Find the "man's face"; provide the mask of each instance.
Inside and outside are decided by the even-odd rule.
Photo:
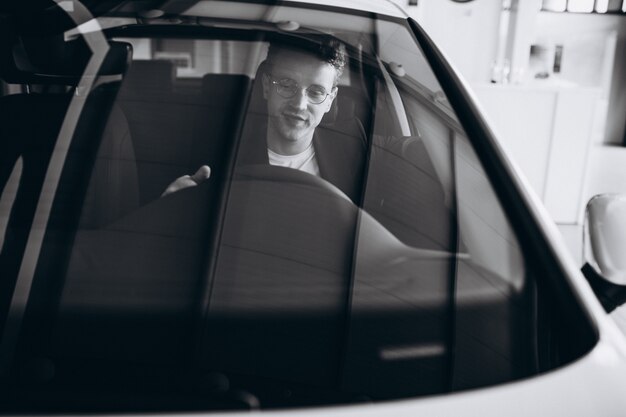
[[[337,70],[331,65],[310,54],[293,51],[281,51],[275,57],[270,73],[263,76],[263,88],[264,96],[267,102],[270,130],[277,140],[281,141],[283,145],[291,146],[299,144],[307,146],[311,139],[315,129],[319,124],[324,114],[329,112],[337,90],[333,86]],[[299,87],[295,95],[289,98],[285,98],[278,94],[272,80],[278,81],[290,79],[296,82]],[[320,104],[313,104],[309,102],[305,89],[310,87],[316,88],[323,87],[330,95]]]

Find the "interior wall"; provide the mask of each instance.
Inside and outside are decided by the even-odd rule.
[[[626,55],[626,20],[623,15],[534,12],[530,17],[535,33],[528,36],[531,43],[560,44],[564,46],[561,79],[582,87],[600,88],[603,92],[602,102],[598,106],[598,136],[601,143],[623,145],[626,133]],[[418,6],[407,6],[408,0],[394,0],[421,24],[461,74],[472,84],[489,83],[492,77],[492,70],[498,54],[499,26],[503,0],[476,0],[466,3],[457,3],[450,0],[418,0]],[[532,77],[531,68],[524,68],[525,78]]]
[[[502,6],[502,0],[476,0],[466,3],[458,3],[448,0],[420,0],[419,5],[413,13],[409,7],[408,12],[420,23],[455,67],[469,83],[485,83],[490,81],[492,66],[496,58],[500,17]]]
[[[618,36],[616,50],[616,58],[613,67],[613,75],[611,83],[611,91],[609,99],[609,105],[606,132],[607,143],[626,145],[626,52],[626,20],[623,16]]]
[[[561,78],[575,83],[580,86],[600,88],[607,103],[607,115],[603,142],[610,144],[623,144],[626,122],[626,56],[623,52],[626,48],[626,21],[623,16],[617,15],[562,13],[541,12],[537,14],[535,38],[535,43],[559,44],[563,45],[563,56]]]

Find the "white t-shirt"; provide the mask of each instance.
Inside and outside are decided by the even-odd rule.
[[[315,153],[312,142],[307,149],[300,153],[295,155],[283,155],[273,152],[268,147],[268,152],[269,162],[271,165],[287,167],[300,170],[320,177],[319,167],[315,155]]]

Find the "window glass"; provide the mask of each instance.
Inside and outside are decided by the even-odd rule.
[[[549,268],[526,258],[528,240],[520,239],[518,220],[504,210],[501,197],[471,143],[482,139],[468,136],[406,22],[362,14],[344,19],[344,12],[276,6],[248,5],[239,17],[228,2],[200,2],[177,23],[164,19],[153,25],[106,26],[111,51],[125,51],[119,61],[130,66],[112,75],[106,64],[89,95],[77,88],[76,77],[39,79],[38,94],[6,94],[0,101],[24,101],[14,112],[38,110],[47,121],[28,130],[2,170],[0,272],[7,277],[0,315],[13,333],[2,340],[0,378],[8,388],[0,394],[1,412],[142,412],[288,408],[379,401],[446,393],[522,379],[560,366],[582,355],[595,341],[582,322],[545,304],[557,298],[544,276]],[[344,43],[346,59],[342,75],[336,71],[339,53],[323,60],[310,51],[331,40]],[[40,198],[49,202],[49,220],[32,228],[40,234],[40,249],[25,251]],[[49,155],[66,155],[57,183],[41,196]],[[68,100],[82,100],[76,129],[59,131],[61,150],[49,132],[77,114],[67,110]],[[33,285],[27,297],[13,300],[12,286],[28,273]],[[560,297],[565,312],[579,311],[574,299]],[[4,119],[1,126],[20,133],[25,125]],[[327,94],[323,100],[310,91],[322,88]],[[285,78],[293,88],[279,87]]]
[[[245,74],[249,76],[253,75],[260,62],[264,59],[267,52],[267,42],[254,42],[223,40],[186,39],[170,38],[126,38],[120,37],[116,40],[132,43],[134,51],[133,60],[160,60],[172,62],[175,69],[175,77],[180,78],[199,78],[208,73]]]

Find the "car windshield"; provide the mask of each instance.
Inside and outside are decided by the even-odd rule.
[[[469,128],[442,70],[420,28],[405,19],[335,7],[286,2],[269,6],[257,2],[173,1],[148,9],[145,2],[123,2],[92,20],[74,17],[87,9],[71,2],[52,16],[69,15],[75,24],[59,18],[58,30],[14,23],[10,15],[3,16],[2,70],[0,176],[0,412],[125,412],[269,409],[374,402],[447,393],[523,379],[561,366],[585,354],[596,343],[596,334],[550,253],[535,255],[544,238],[531,234],[532,217],[510,209],[515,189],[504,187],[482,155],[492,144]]]

